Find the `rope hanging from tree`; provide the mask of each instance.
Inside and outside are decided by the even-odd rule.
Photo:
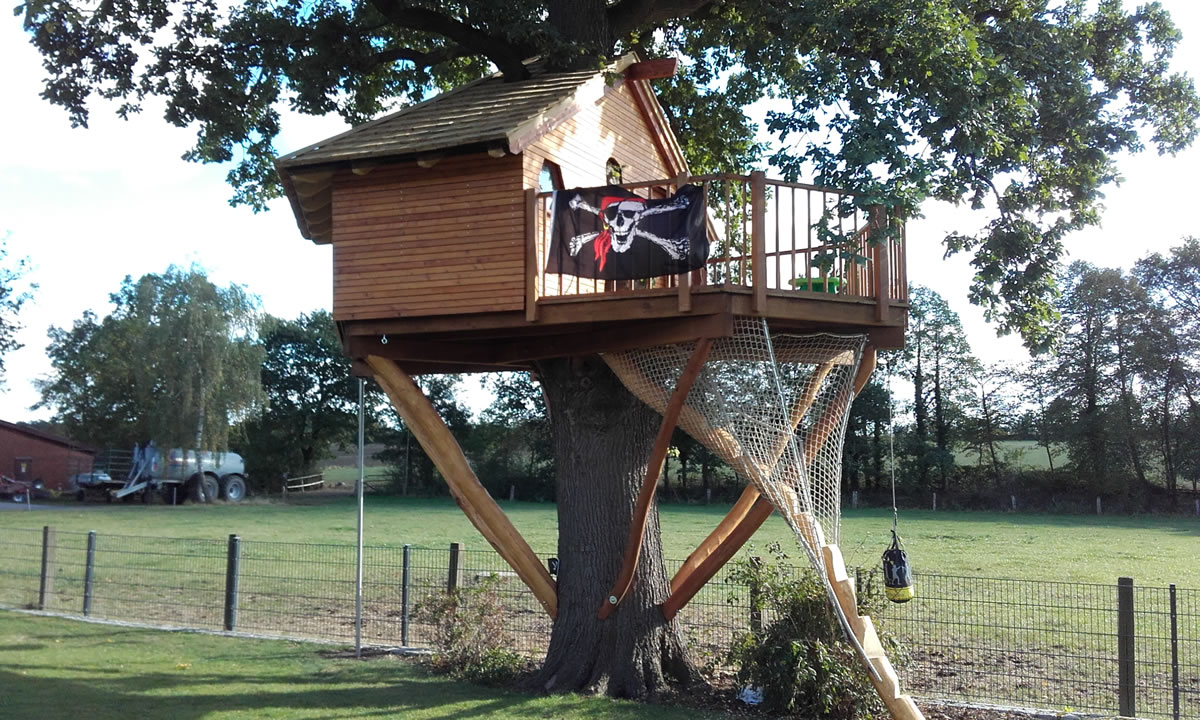
[[[881,555],[885,586],[885,592],[887,599],[895,603],[906,603],[914,597],[914,591],[912,574],[907,555],[898,532],[898,511],[896,501],[895,482],[894,425],[889,375],[888,409],[889,413],[889,451],[893,521],[891,532],[892,538],[891,546]]]

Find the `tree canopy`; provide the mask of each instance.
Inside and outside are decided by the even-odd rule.
[[[283,110],[340,115],[354,124],[499,68],[511,80],[526,76],[525,58],[542,56],[550,68],[597,67],[617,53],[637,48],[649,56],[677,55],[685,59],[681,73],[658,89],[694,170],[743,170],[763,152],[741,108],[764,97],[778,100],[766,123],[776,140],[770,159],[789,178],[811,175],[814,182],[860,190],[911,215],[927,197],[988,209],[991,218],[979,234],[948,236],[947,251],[972,251],[976,273],[972,295],[1006,331],[1019,331],[1033,348],[1049,344],[1054,317],[1055,277],[1065,233],[1099,221],[1103,188],[1119,179],[1114,156],[1150,146],[1172,154],[1194,141],[1200,105],[1191,77],[1170,71],[1169,61],[1180,34],[1161,5],[1152,2],[1128,13],[1120,0],[830,0],[796,3],[741,0],[518,0],[510,2],[407,0],[248,0],[219,4],[210,0],[29,0],[17,9],[48,70],[43,95],[86,126],[94,96],[117,101],[120,115],[139,111],[150,97],[164,100],[166,121],[198,132],[188,160],[234,164],[228,175],[236,202],[262,208],[282,191],[272,169]]]
[[[239,286],[217,287],[197,268],[185,270],[172,266],[163,274],[148,274],[135,281],[127,276],[118,291],[109,296],[115,310],[101,319],[89,310],[69,328],[50,328],[48,352],[53,370],[48,378],[37,383],[43,398],[38,405],[54,409],[56,420],[73,439],[92,444],[128,446],[153,440],[161,447],[182,447],[213,450],[226,450],[230,425],[256,409],[263,399],[258,373],[263,356],[255,336],[258,322],[257,301]]]
[[[283,473],[301,475],[312,471],[316,462],[330,456],[333,445],[354,445],[356,436],[359,400],[357,379],[353,377],[350,360],[343,352],[332,315],[326,311],[316,311],[293,320],[265,317],[260,329],[263,357],[260,378],[266,401],[264,409],[241,425],[245,443],[242,448],[250,476],[261,485],[277,478]],[[379,398],[379,391],[371,383],[366,407],[373,417]]]

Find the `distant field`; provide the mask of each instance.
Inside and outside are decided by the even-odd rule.
[[[1200,519],[1185,517],[1104,517],[987,512],[901,511],[900,528],[917,572],[1108,583],[1125,574],[1141,584],[1200,588],[1200,565],[1195,558],[1200,542]],[[255,499],[236,505],[168,506],[65,504],[55,510],[0,512],[0,527],[35,528],[48,524],[67,530],[150,537],[205,538],[220,540],[235,532],[247,540],[353,544],[356,526],[354,499],[350,494],[312,493],[295,496],[289,504]],[[460,541],[470,549],[487,549],[487,544],[451,500],[368,496],[364,537],[369,545],[442,547]],[[727,506],[665,505],[662,509],[663,540],[668,558],[683,560],[720,520]],[[891,513],[877,508],[845,512],[841,545],[848,565],[874,565],[889,540]],[[554,553],[557,540],[557,520],[554,505],[518,502],[500,503],[537,552]],[[759,548],[776,539],[789,549],[797,547],[786,525],[776,516],[752,540]]]
[[[1007,440],[997,442],[997,452],[999,460],[1013,468],[1024,470],[1050,470],[1050,464],[1045,448],[1032,440]],[[964,449],[954,452],[955,463],[960,466],[974,466],[980,464],[979,454],[973,450]],[[1052,445],[1054,468],[1064,467],[1069,460],[1066,448],[1060,445]]]

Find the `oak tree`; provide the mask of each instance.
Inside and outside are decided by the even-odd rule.
[[[1173,153],[1194,140],[1199,103],[1191,79],[1169,71],[1170,53],[1180,34],[1157,3],[1127,12],[1119,0],[1051,2],[1047,0],[841,0],[789,3],[762,0],[459,0],[233,0],[30,0],[18,7],[31,39],[47,60],[44,96],[85,126],[94,97],[114,100],[121,115],[139,111],[151,98],[163,101],[167,122],[197,130],[187,159],[232,164],[233,201],[261,209],[281,192],[272,165],[283,109],[313,114],[337,113],[354,123],[497,69],[510,81],[526,76],[525,59],[539,55],[549,69],[597,68],[618,53],[638,48],[649,56],[683,56],[683,71],[660,89],[667,113],[695,169],[743,170],[759,153],[742,107],[761,98],[774,98],[767,125],[778,141],[770,161],[789,178],[807,175],[820,184],[849,187],[911,215],[927,197],[985,207],[993,216],[979,235],[948,237],[947,248],[974,252],[974,296],[1006,330],[1020,331],[1031,346],[1045,346],[1054,314],[1055,274],[1065,233],[1098,220],[1101,190],[1116,178],[1115,154],[1149,145]],[[596,359],[546,361],[538,366],[554,427],[560,514],[560,613],[541,680],[544,688],[587,688],[634,696],[660,688],[666,676],[691,677],[681,636],[652,612],[666,585],[654,516],[632,598],[603,632],[593,619],[596,600],[613,574],[654,427],[653,413],[633,400]]]

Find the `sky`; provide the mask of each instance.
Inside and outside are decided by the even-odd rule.
[[[240,284],[262,299],[263,311],[286,318],[331,306],[331,249],[302,239],[286,199],[276,200],[265,213],[230,207],[231,188],[225,182],[226,167],[197,165],[179,158],[193,143],[193,132],[171,127],[153,109],[124,122],[102,104],[96,104],[88,129],[71,129],[66,112],[39,98],[43,73],[40,57],[21,31],[19,18],[8,17],[0,26],[0,93],[8,110],[0,115],[0,129],[8,144],[0,155],[0,237],[7,236],[8,260],[27,257],[32,267],[25,280],[38,286],[18,318],[24,327],[17,339],[25,346],[6,357],[5,387],[0,388],[0,420],[17,421],[50,417],[48,409],[30,410],[40,397],[32,383],[52,371],[45,350],[49,327],[68,327],[89,308],[104,316],[110,309],[108,298],[125,277],[162,272],[170,265],[199,264],[218,285]],[[1107,190],[1103,223],[1067,239],[1068,260],[1082,259],[1102,266],[1127,268],[1148,252],[1166,252],[1187,235],[1200,235],[1193,213],[1200,170],[1200,146],[1173,157],[1149,152],[1118,158],[1124,182]],[[950,231],[971,232],[987,221],[984,214],[931,202],[908,228],[910,281],[937,290],[961,316],[973,349],[984,362],[1026,358],[1018,338],[999,338],[966,296],[972,273],[967,255],[943,260],[940,239]],[[1174,69],[1200,77],[1200,4],[1192,0],[1162,0],[1185,36],[1175,52]],[[339,119],[288,115],[275,147],[283,154],[346,129]]]

